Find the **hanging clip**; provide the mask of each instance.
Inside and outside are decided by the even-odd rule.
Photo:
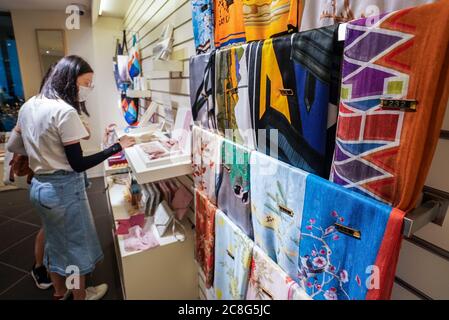
[[[361,240],[361,232],[358,230],[350,228],[351,227],[344,226],[338,223],[335,223],[334,225],[337,231],[344,234],[352,237],[356,239]]]
[[[281,94],[281,95],[286,96],[293,96],[294,94],[293,90],[291,89],[279,89],[279,90]]]
[[[233,254],[228,250],[227,251],[228,256],[234,260],[235,260],[235,258]]]
[[[278,206],[280,211],[285,214],[289,215],[291,217],[295,216],[294,215],[294,211],[285,206],[281,205]]]
[[[390,99],[384,98],[386,99],[381,99],[381,105],[382,109],[387,110],[400,110],[408,112],[416,112],[417,110],[417,106],[418,102],[416,100],[404,99]]]
[[[234,87],[236,88],[227,89],[226,92],[227,94],[231,93],[229,94],[238,94],[238,87]]]

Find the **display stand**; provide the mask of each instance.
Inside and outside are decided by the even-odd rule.
[[[139,151],[140,145],[125,149],[125,154],[128,164],[127,166],[110,167],[106,161],[104,165],[106,193],[113,226],[112,232],[123,291],[124,299],[199,299],[199,294],[197,265],[194,258],[194,232],[191,222],[191,218],[194,214],[191,209],[181,226],[177,224],[174,233],[170,230],[167,235],[161,237],[153,223],[151,229],[160,246],[148,250],[129,252],[125,250],[125,237],[116,234],[116,220],[128,219],[135,210],[125,198],[127,186],[114,183],[113,176],[123,173],[127,174],[131,171],[134,179],[141,185],[174,178],[185,180],[185,176],[192,173],[191,154],[189,148],[183,152],[164,160],[146,161],[143,153]],[[124,134],[134,135],[144,134],[158,133],[164,135],[161,131],[162,127],[155,125],[134,129],[130,134],[122,130],[116,131],[118,137]],[[152,223],[153,218],[147,217],[147,223]]]
[[[185,230],[184,241],[178,241],[182,235],[177,230],[177,238],[171,234],[160,238],[156,230],[152,229],[161,246],[146,251],[126,252],[124,246],[124,240],[122,236],[116,235],[115,228],[112,229],[118,266],[119,268],[124,298],[132,300],[157,299],[198,299],[198,288],[197,267],[193,259],[194,245],[194,234],[190,225],[186,220],[183,224]],[[105,176],[105,185],[108,186],[107,195],[109,209],[114,226],[117,219],[128,219],[129,206],[124,197],[125,186],[111,183],[112,178]]]

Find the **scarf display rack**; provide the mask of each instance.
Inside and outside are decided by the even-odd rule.
[[[404,217],[403,235],[407,238],[411,238],[416,232],[430,223],[434,223],[442,227],[449,208],[449,195],[444,195],[438,194],[433,191],[424,189],[423,193],[423,201],[420,206],[413,210]]]
[[[251,164],[250,203],[254,238],[246,231],[247,240],[254,240],[254,246],[260,248],[313,299],[390,299],[402,237],[409,238],[431,222],[442,226],[449,207],[449,197],[423,186],[437,141],[438,128],[434,130],[425,125],[435,122],[436,127],[440,126],[448,92],[443,74],[437,85],[417,89],[416,82],[430,82],[422,73],[424,67],[413,58],[423,47],[415,45],[412,39],[420,40],[428,28],[415,25],[416,16],[434,17],[435,24],[446,24],[441,13],[442,3],[411,9],[405,9],[380,15],[374,26],[363,19],[291,35],[268,38],[261,41],[220,46],[202,61],[199,57],[191,59],[191,66],[200,76],[202,71],[216,75],[209,92],[205,91],[203,100],[193,99],[192,108],[214,118],[217,124],[195,116],[196,125],[249,149],[257,164]],[[220,268],[215,267],[215,291],[216,299],[227,298],[230,293],[221,283],[245,283],[246,275],[245,261],[234,255],[241,247],[231,243],[230,231],[221,231],[222,225],[230,224],[234,229],[237,219],[225,211],[231,222],[215,224],[215,257],[210,253],[208,262],[235,267],[227,280]],[[225,185],[239,197],[247,179],[233,163],[222,163],[216,174],[217,183],[206,184],[208,190],[221,185],[222,172],[230,172]],[[216,164],[216,148],[209,147],[221,138],[203,139],[204,133],[193,139],[198,151],[199,164]],[[383,278],[382,288],[361,288],[364,280],[361,270],[368,265],[377,265]],[[245,140],[242,132],[276,129],[280,135],[267,141],[257,139],[255,146]],[[321,130],[309,127],[312,122],[317,126],[326,123],[327,105],[339,105],[340,114],[335,127],[338,134],[332,136],[330,118]],[[439,32],[433,40],[442,42],[441,54],[435,53],[434,73],[445,71],[446,36]],[[336,143],[329,182],[327,168],[317,168],[327,153],[325,138]],[[272,139],[279,139],[278,154],[265,160],[266,143]],[[272,167],[277,165],[283,168],[266,181],[262,180],[264,160]],[[191,99],[209,83],[205,76],[201,85],[191,87]],[[210,197],[211,204],[219,215],[226,207]],[[304,42],[317,47],[320,53],[308,52]],[[441,90],[441,98],[429,99],[434,89]],[[223,241],[232,250],[227,253],[219,249]],[[241,300],[243,290],[231,296]],[[197,231],[204,235],[211,235],[214,231]],[[414,135],[418,129],[427,139]],[[332,72],[342,67],[340,77]],[[298,113],[304,105],[307,112]],[[194,184],[202,191],[204,185]],[[393,102],[402,102],[399,108]],[[242,209],[241,215],[249,214]]]

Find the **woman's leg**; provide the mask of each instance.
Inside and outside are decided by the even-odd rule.
[[[72,292],[74,300],[85,300],[86,296],[85,280],[85,276],[83,275],[84,276],[80,276],[80,280],[79,282],[80,288],[78,289],[73,289]]]
[[[41,228],[38,233],[35,240],[35,246],[34,250],[35,258],[35,268],[41,267],[43,265],[44,253],[44,247],[45,239],[44,232],[43,228]]]
[[[38,288],[44,290],[48,289],[52,286],[52,282],[50,278],[46,268],[43,262],[44,258],[45,238],[44,230],[45,229],[41,228],[38,233],[35,239],[34,256],[35,254],[35,263],[31,270],[31,274]]]
[[[51,272],[50,275],[55,291],[54,296],[61,297],[62,297],[66,294],[67,290],[65,283],[66,278],[56,273]]]

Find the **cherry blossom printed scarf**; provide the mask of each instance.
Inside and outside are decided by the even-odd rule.
[[[238,226],[251,238],[253,238],[253,234],[251,217],[250,194],[250,154],[249,150],[228,140],[224,140],[222,147],[222,156],[221,169],[217,185],[218,193],[217,202],[220,209]]]
[[[252,240],[247,237],[242,230],[238,227],[221,211],[217,210],[215,217],[215,270],[214,283],[215,295],[218,300],[244,300],[246,295],[253,249],[254,244]]]
[[[194,125],[192,133],[193,144],[192,151],[193,179],[195,188],[202,192],[216,206],[216,184],[220,168],[221,152],[221,146],[223,141],[223,137],[198,127]]]
[[[442,0],[436,3],[416,7],[381,15],[372,26],[367,19],[355,20],[348,25],[345,46],[341,99],[337,133],[336,148],[331,176],[331,181],[389,204],[407,212],[415,207],[425,182],[438,141],[449,94],[449,0]]]
[[[250,179],[252,216],[255,244],[265,251],[293,280],[298,281],[298,265],[299,261],[298,252],[303,210],[305,189],[308,173],[298,169],[258,152],[252,152],[251,157],[251,175]]]
[[[196,259],[205,276],[206,288],[211,288],[214,277],[214,257],[215,235],[215,217],[217,209],[207,198],[204,194],[197,190],[195,190],[195,208],[196,222],[195,226],[196,230],[196,242],[195,247]]]
[[[314,300],[341,300],[390,299],[402,236],[403,212],[372,199],[346,189],[314,175],[308,175],[304,202],[304,210],[302,218],[301,237],[299,248],[299,272],[300,284]]]
[[[257,246],[254,246],[250,277],[246,299],[249,300],[312,300],[299,285],[290,277],[272,260]]]

